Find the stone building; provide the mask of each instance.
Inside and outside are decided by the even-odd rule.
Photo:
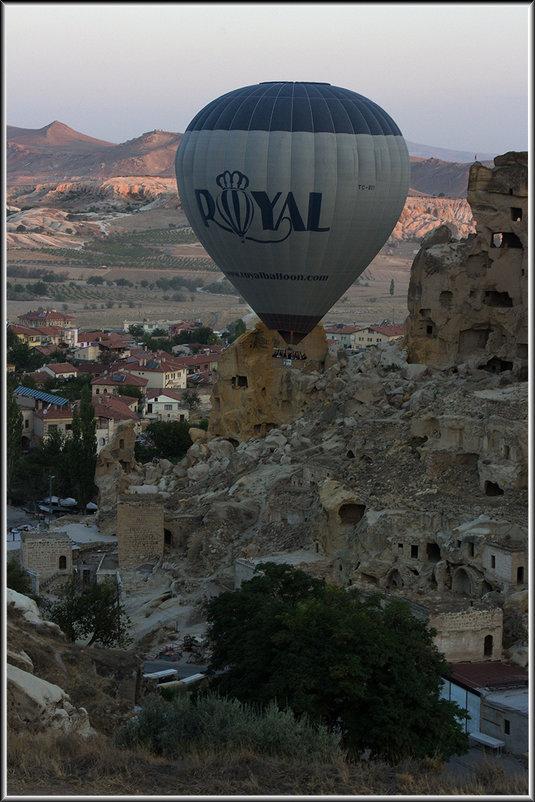
[[[502,653],[503,619],[503,610],[499,607],[480,600],[470,601],[457,598],[451,594],[443,594],[437,598],[417,599],[411,594],[402,598],[410,603],[413,614],[418,618],[427,622],[429,628],[437,630],[433,642],[449,663],[466,662],[496,661],[501,659]]]
[[[498,582],[508,591],[524,585],[527,581],[527,546],[525,542],[520,542],[509,539],[500,541],[491,540],[484,544],[482,556],[482,565],[485,572]]]
[[[21,560],[22,566],[29,574],[32,580],[32,589],[35,593],[39,592],[39,587],[47,580],[57,575],[70,575],[73,569],[72,556],[72,540],[65,532],[59,532],[52,534],[47,534],[29,531],[21,533],[22,546],[21,551]]]
[[[512,371],[518,380],[526,378],[528,362],[528,182],[527,153],[511,152],[495,158],[493,169],[475,161],[470,170],[467,198],[477,225],[477,234],[460,241],[453,240],[448,226],[441,226],[426,236],[412,266],[408,297],[409,316],[406,322],[406,340],[408,351],[408,361],[446,368],[468,361],[481,368],[495,372]]]
[[[163,557],[164,547],[164,506],[162,497],[155,493],[149,494],[145,493],[141,494],[131,493],[120,496],[117,505],[117,522],[118,558],[119,568],[126,567],[134,567],[155,557],[159,558]]]

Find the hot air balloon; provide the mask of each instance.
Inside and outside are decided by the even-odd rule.
[[[212,101],[191,120],[178,148],[175,163],[178,192],[185,212],[195,234],[213,260],[269,329],[277,329],[287,342],[294,345],[307,335],[369,264],[387,240],[402,211],[409,185],[409,159],[406,144],[396,123],[376,103],[354,92],[322,82],[268,82],[236,89]]]

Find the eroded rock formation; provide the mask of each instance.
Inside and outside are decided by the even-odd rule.
[[[409,316],[405,322],[409,362],[421,362],[446,369],[464,363],[498,373],[511,370],[518,379],[526,378],[528,355],[528,230],[527,153],[508,153],[495,159],[493,169],[476,162],[471,166],[468,190],[468,200],[477,223],[477,234],[461,241],[454,240],[448,227],[442,226],[426,236],[413,264],[408,296]]]
[[[308,404],[310,387],[323,369],[328,348],[323,327],[318,326],[300,343],[298,353],[306,354],[306,360],[295,359],[285,360],[283,354],[287,347],[277,332],[268,330],[260,321],[253,330],[244,334],[228,349],[224,351],[218,365],[218,381],[213,390],[209,431],[212,435],[231,438],[237,442],[255,436],[265,436],[273,427],[293,421]]]

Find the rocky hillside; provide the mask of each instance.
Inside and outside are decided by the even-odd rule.
[[[83,178],[107,179],[113,176],[148,176],[170,178],[174,176],[174,156],[182,134],[160,131],[147,132],[138,137],[120,144],[106,142],[87,137],[56,121],[41,129],[24,129],[11,126],[7,127],[6,159],[8,184],[59,181]]]
[[[475,224],[470,206],[464,198],[456,198],[408,197],[399,219],[389,239],[388,244],[392,245],[404,240],[420,240],[427,234],[442,224],[447,225],[454,237],[459,239],[464,238],[475,232]]]
[[[130,176],[145,177],[174,178],[174,157],[183,134],[158,130],[149,132],[120,144],[116,144],[98,140],[77,132],[60,122],[55,121],[41,129],[25,129],[7,125],[7,137],[6,160],[8,185],[37,183],[70,182],[81,179],[109,179],[113,176],[126,177]],[[411,190],[413,194],[437,195],[441,193],[452,198],[465,197],[468,176],[469,162],[452,161],[431,157],[411,156]],[[441,151],[422,151],[423,146],[415,146],[417,153]],[[451,151],[453,159],[456,152]],[[451,152],[445,151],[446,156]]]

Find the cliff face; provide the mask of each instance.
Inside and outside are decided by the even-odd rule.
[[[508,153],[495,159],[495,167],[489,168],[476,162],[471,168],[468,189],[468,201],[477,222],[476,234],[463,241],[453,240],[449,226],[442,226],[426,236],[412,266],[408,297],[409,316],[406,322],[406,338],[409,361],[447,368],[469,361],[475,366],[496,372],[511,370],[520,379],[527,376],[528,344],[528,226],[527,153]]]

